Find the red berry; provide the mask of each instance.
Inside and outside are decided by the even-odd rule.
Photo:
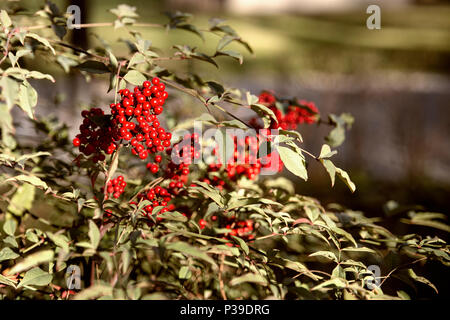
[[[129,107],[131,104],[130,100],[128,99],[124,99],[122,102],[123,107]]]
[[[73,139],[73,145],[76,147],[80,146],[81,142],[79,138],[78,139],[77,137]]]
[[[154,173],[158,172],[159,168],[159,166],[155,164],[152,164],[151,168],[150,166],[150,170],[153,174]]]
[[[161,92],[165,90],[165,86],[164,83],[159,83],[157,86],[159,91],[161,91]]]

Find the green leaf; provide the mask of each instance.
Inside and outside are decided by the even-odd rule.
[[[18,284],[17,288],[19,288],[23,286],[28,286],[32,285],[39,286],[43,286],[48,285],[51,281],[53,277],[52,275],[44,271],[37,267],[26,272],[23,278],[19,284]]]
[[[62,248],[64,251],[69,252],[69,247],[68,240],[66,236],[61,234],[54,234],[50,232],[46,232],[46,234],[50,239],[53,242],[58,246]]]
[[[96,74],[109,73],[110,71],[108,67],[103,63],[98,61],[93,60],[89,60],[78,65],[75,67],[83,71]]]
[[[354,192],[356,190],[356,186],[355,185],[351,180],[347,172],[337,167],[336,168],[336,172],[341,180],[348,186],[351,191],[352,192]]]
[[[11,286],[15,288],[16,288],[16,282],[6,277],[1,274],[0,275],[0,284],[3,284]]]
[[[209,56],[203,53],[194,53],[196,52],[192,53],[191,52],[190,56],[195,59],[207,62],[212,64],[217,68],[219,68],[218,64]]]
[[[86,300],[93,299],[104,296],[112,296],[113,290],[111,286],[110,285],[100,284],[95,284],[83,290],[82,291],[75,295],[74,299],[77,300]]]
[[[10,260],[18,258],[20,255],[14,252],[11,248],[7,247],[4,247],[0,252],[0,262],[7,260]]]
[[[377,253],[374,250],[366,247],[360,247],[356,248],[350,247],[346,247],[348,248],[343,248],[342,251],[355,252],[362,252],[373,253]]]
[[[120,18],[125,17],[129,17],[133,18],[138,17],[140,16],[136,13],[136,7],[127,5],[128,4],[121,4],[116,8],[108,10],[115,15]]]
[[[279,177],[275,179],[267,179],[263,182],[267,188],[272,188],[281,189],[285,191],[290,194],[295,194],[295,189],[293,184],[292,181],[283,177]]]
[[[56,55],[56,53],[54,49],[51,45],[48,40],[36,34],[32,33],[27,33],[26,36],[34,39],[41,43],[52,51],[53,54]]]
[[[424,277],[420,276],[417,275],[413,270],[414,269],[408,269],[408,273],[411,278],[418,282],[424,283],[425,284],[431,287],[437,294],[439,293],[438,290],[434,284],[430,281]]]
[[[343,268],[339,265],[337,265],[333,270],[331,276],[332,280],[334,278],[340,278],[345,279],[345,272]]]
[[[237,37],[228,35],[225,35],[219,42],[217,46],[216,51],[220,51],[226,46],[233,41],[240,38]]]
[[[189,268],[188,266],[182,266],[179,271],[179,276],[178,274],[179,279],[189,279],[191,277],[192,273]]]
[[[331,160],[325,159],[320,159],[320,161],[326,170],[330,177],[331,181],[331,186],[333,187],[335,183],[336,168],[332,162]]]
[[[3,239],[3,241],[4,243],[16,248],[18,248],[18,244],[15,238],[16,237],[10,236],[8,236]]]
[[[22,272],[27,270],[40,264],[49,262],[53,260],[54,255],[54,251],[52,250],[42,250],[27,256],[21,261],[14,266],[8,273],[9,274],[13,274]]]
[[[255,111],[258,115],[263,116],[267,116],[269,117],[277,123],[278,123],[278,121],[273,111],[267,107],[261,104],[255,103],[251,103],[253,104],[249,104],[251,109]],[[250,102],[254,100],[252,99],[249,101],[249,97],[247,101],[247,102]]]
[[[33,110],[37,103],[37,98],[38,96],[36,90],[27,82],[25,82],[19,86],[19,107],[23,110],[24,110],[28,117],[32,119],[34,118],[34,114]]]
[[[146,78],[143,74],[138,71],[134,70],[130,70],[124,77],[125,80],[130,83],[134,85],[142,85],[142,84],[146,79]]]
[[[30,71],[30,72],[26,74],[27,78],[42,79],[46,79],[54,83],[55,81],[53,77],[51,75],[42,73],[37,71]]]
[[[14,106],[14,103],[18,94],[19,87],[19,83],[14,78],[6,76],[3,76],[0,81],[0,84],[2,88],[2,95],[5,99],[9,110],[10,109]]]
[[[296,152],[291,149],[286,147],[278,146],[277,148],[281,159],[284,164],[289,171],[306,181],[308,178],[304,156]]]
[[[23,162],[29,159],[32,159],[37,157],[46,156],[50,156],[51,154],[52,153],[40,151],[35,153],[29,154],[25,154],[21,156],[14,161],[19,162]]]
[[[347,284],[345,280],[346,279],[338,278],[335,278],[328,280],[312,288],[311,290],[318,290],[325,287],[329,286],[333,286],[337,288],[345,288]]]
[[[201,259],[207,262],[216,267],[217,267],[217,265],[215,261],[205,252],[200,249],[190,245],[184,242],[176,242],[168,244],[167,245],[167,249],[177,251],[182,253],[188,255]]]
[[[240,284],[249,282],[250,283],[255,283],[260,285],[267,286],[268,284],[267,279],[261,275],[252,273],[248,273],[239,277],[233,278],[230,282],[230,286],[235,286]]]
[[[197,35],[203,40],[205,40],[203,34],[196,26],[189,24],[181,24],[183,25],[178,24],[176,27],[176,28],[181,29],[192,32],[193,33]]]
[[[39,239],[37,235],[32,229],[28,229],[25,234],[26,237],[28,241],[35,243],[39,241]]]
[[[309,257],[313,257],[320,256],[336,262],[336,263],[338,262],[338,258],[337,257],[333,252],[329,251],[318,251],[309,255]]]
[[[353,243],[356,248],[357,246],[357,244],[355,240],[351,234],[344,230],[340,228],[336,227],[332,227],[329,229],[334,232],[340,235],[341,235],[348,240]]]
[[[199,186],[197,187],[190,187],[189,189],[197,190],[198,191],[206,196],[210,197],[213,201],[217,203],[220,207],[224,207],[224,200],[222,196],[218,190],[209,186],[209,185],[203,182],[199,181],[194,181],[194,183]]]
[[[93,249],[97,249],[98,245],[100,241],[100,233],[99,229],[95,223],[91,220],[89,220],[89,231],[88,233],[91,245]]]
[[[6,220],[3,226],[3,229],[6,234],[12,236],[14,236],[15,232],[17,228],[17,221],[13,219],[9,219],[7,220]]]
[[[174,211],[171,211],[159,214],[158,213],[158,217],[163,219],[176,221],[185,222],[188,220],[185,216],[178,212]]]
[[[243,63],[243,57],[241,53],[234,51],[229,50],[226,50],[222,51],[217,51],[215,55],[216,56],[221,56],[219,55],[228,56],[235,59],[236,60],[241,64]]]
[[[145,56],[141,53],[140,52],[136,52],[132,57],[130,60],[128,64],[128,68],[129,68],[135,65],[140,64],[145,62],[146,60]]]
[[[108,55],[108,56],[110,60],[110,62],[113,68],[116,69],[118,67],[118,63],[117,59],[114,55],[110,50],[107,51]]]
[[[18,58],[11,52],[8,53],[8,58],[10,59],[12,67],[14,67],[16,64],[18,60]]]
[[[234,236],[231,237],[238,243],[241,248],[245,253],[247,256],[249,253],[249,248],[247,244],[242,238]]]
[[[319,159],[328,158],[329,158],[337,153],[337,151],[331,151],[330,145],[324,144],[321,149],[320,156],[319,154]]]
[[[48,189],[48,187],[46,183],[39,178],[35,176],[21,175],[19,175],[5,180],[5,182],[12,181],[19,181],[28,183],[36,187],[40,187],[44,189],[44,190]]]
[[[21,216],[25,210],[30,210],[32,206],[35,194],[35,187],[30,184],[26,184],[19,186],[11,200],[8,206],[8,211],[18,216]]]
[[[67,32],[66,26],[61,24],[52,24],[52,26],[51,26],[53,30],[60,40],[64,40],[63,39]]]
[[[5,10],[1,10],[0,15],[0,21],[1,23],[4,28],[7,28],[12,25],[12,22],[8,14]]]
[[[329,134],[325,139],[332,147],[336,147],[340,145],[344,142],[345,138],[345,128],[350,129],[354,120],[350,114],[344,113],[339,116],[332,114],[329,115],[329,122],[336,126]]]
[[[13,137],[14,129],[13,120],[12,116],[8,107],[5,103],[0,103],[0,122],[1,138],[4,145],[9,148],[14,149],[16,145],[15,141]],[[8,163],[10,161],[8,160],[4,162]],[[3,160],[1,158],[0,162]],[[10,165],[12,164],[7,164]]]
[[[279,129],[279,133],[282,135],[292,137],[297,139],[301,142],[303,142],[303,139],[300,133],[296,131],[290,130],[285,130]]]
[[[345,128],[343,128],[343,127],[339,125],[332,129],[328,135],[325,139],[331,146],[336,147],[340,145],[344,142],[345,138]]]

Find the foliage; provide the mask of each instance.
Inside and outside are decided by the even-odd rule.
[[[123,103],[123,89],[130,85],[140,86],[144,81],[159,77],[170,93],[164,113],[158,117],[171,133],[181,128],[193,129],[195,120],[210,128],[244,128],[279,129],[275,137],[262,130],[260,143],[278,155],[284,167],[300,179],[307,180],[307,157],[322,164],[334,186],[337,175],[352,192],[357,188],[347,173],[332,162],[332,157],[337,151],[330,148],[340,146],[353,121],[349,114],[331,115],[324,121],[315,106],[302,100],[279,97],[266,92],[258,96],[246,91],[227,87],[217,81],[203,80],[200,74],[178,72],[177,67],[167,67],[164,62],[198,61],[219,68],[219,57],[227,57],[243,63],[242,54],[226,49],[233,41],[252,53],[251,46],[221,19],[211,19],[207,28],[199,28],[191,23],[192,15],[179,12],[167,14],[168,22],[163,25],[139,23],[136,8],[122,4],[110,11],[116,18],[112,23],[90,24],[81,27],[101,26],[129,30],[129,55],[116,57],[105,42],[103,47],[84,50],[64,41],[68,30],[62,22],[68,17],[48,1],[43,9],[22,19],[11,11],[2,10],[0,15],[2,48],[0,88],[1,165],[0,236],[0,297],[11,299],[233,299],[406,299],[409,295],[400,288],[392,294],[383,293],[383,284],[391,275],[399,274],[407,284],[421,282],[438,291],[435,285],[411,269],[419,263],[435,260],[449,266],[450,258],[447,242],[435,237],[412,234],[397,236],[377,223],[379,219],[365,217],[363,213],[334,204],[323,207],[317,199],[295,193],[294,183],[281,175],[264,177],[249,171],[240,175],[230,173],[238,167],[226,168],[198,163],[189,165],[189,175],[170,200],[170,209],[163,211],[159,204],[147,210],[151,202],[141,195],[160,185],[168,189],[169,180],[156,170],[149,173],[142,161],[131,153],[132,148],[127,139],[114,140],[116,147],[95,160],[73,149],[67,126],[56,119],[37,118],[34,114],[39,95],[32,85],[38,81],[56,81],[52,75],[23,68],[37,58],[59,66],[67,73],[80,73],[89,81],[95,77],[109,82],[109,90],[116,92],[114,104]],[[178,29],[196,34],[203,39],[206,33],[218,36],[216,52],[206,54],[184,43],[162,49],[154,47],[151,41],[141,38],[138,27],[160,28],[163,33]],[[305,122],[332,126],[319,155],[314,155],[302,147],[303,140],[296,126]],[[181,120],[170,111],[172,99],[184,95],[192,97],[207,113],[198,118]],[[16,106],[22,109],[38,134],[32,142],[22,141],[16,137],[12,114]],[[414,210],[403,221],[449,232],[441,214]],[[379,278],[381,286],[366,286],[374,281],[371,265],[383,266],[383,258],[395,254],[398,263]],[[72,264],[81,268],[82,286],[79,290],[68,290],[66,272]],[[117,197],[104,196],[118,183],[108,184],[119,173],[128,181]],[[88,117],[99,127],[109,126],[111,114],[103,112],[101,117]],[[244,109],[252,114],[250,120],[235,116],[237,109]],[[207,147],[212,141],[204,141],[200,147]],[[180,142],[173,136],[172,147]]]

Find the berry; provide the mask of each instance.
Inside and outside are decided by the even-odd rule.
[[[79,147],[81,143],[80,139],[78,138],[74,138],[73,140],[73,144],[75,147]]]

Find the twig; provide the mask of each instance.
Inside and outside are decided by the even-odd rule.
[[[426,260],[427,258],[428,257],[425,257],[418,259],[412,262],[401,265],[398,266],[391,270],[384,278],[380,284],[379,287],[381,287],[385,281],[389,278],[391,274],[398,270],[399,268],[414,264],[423,260]]]

